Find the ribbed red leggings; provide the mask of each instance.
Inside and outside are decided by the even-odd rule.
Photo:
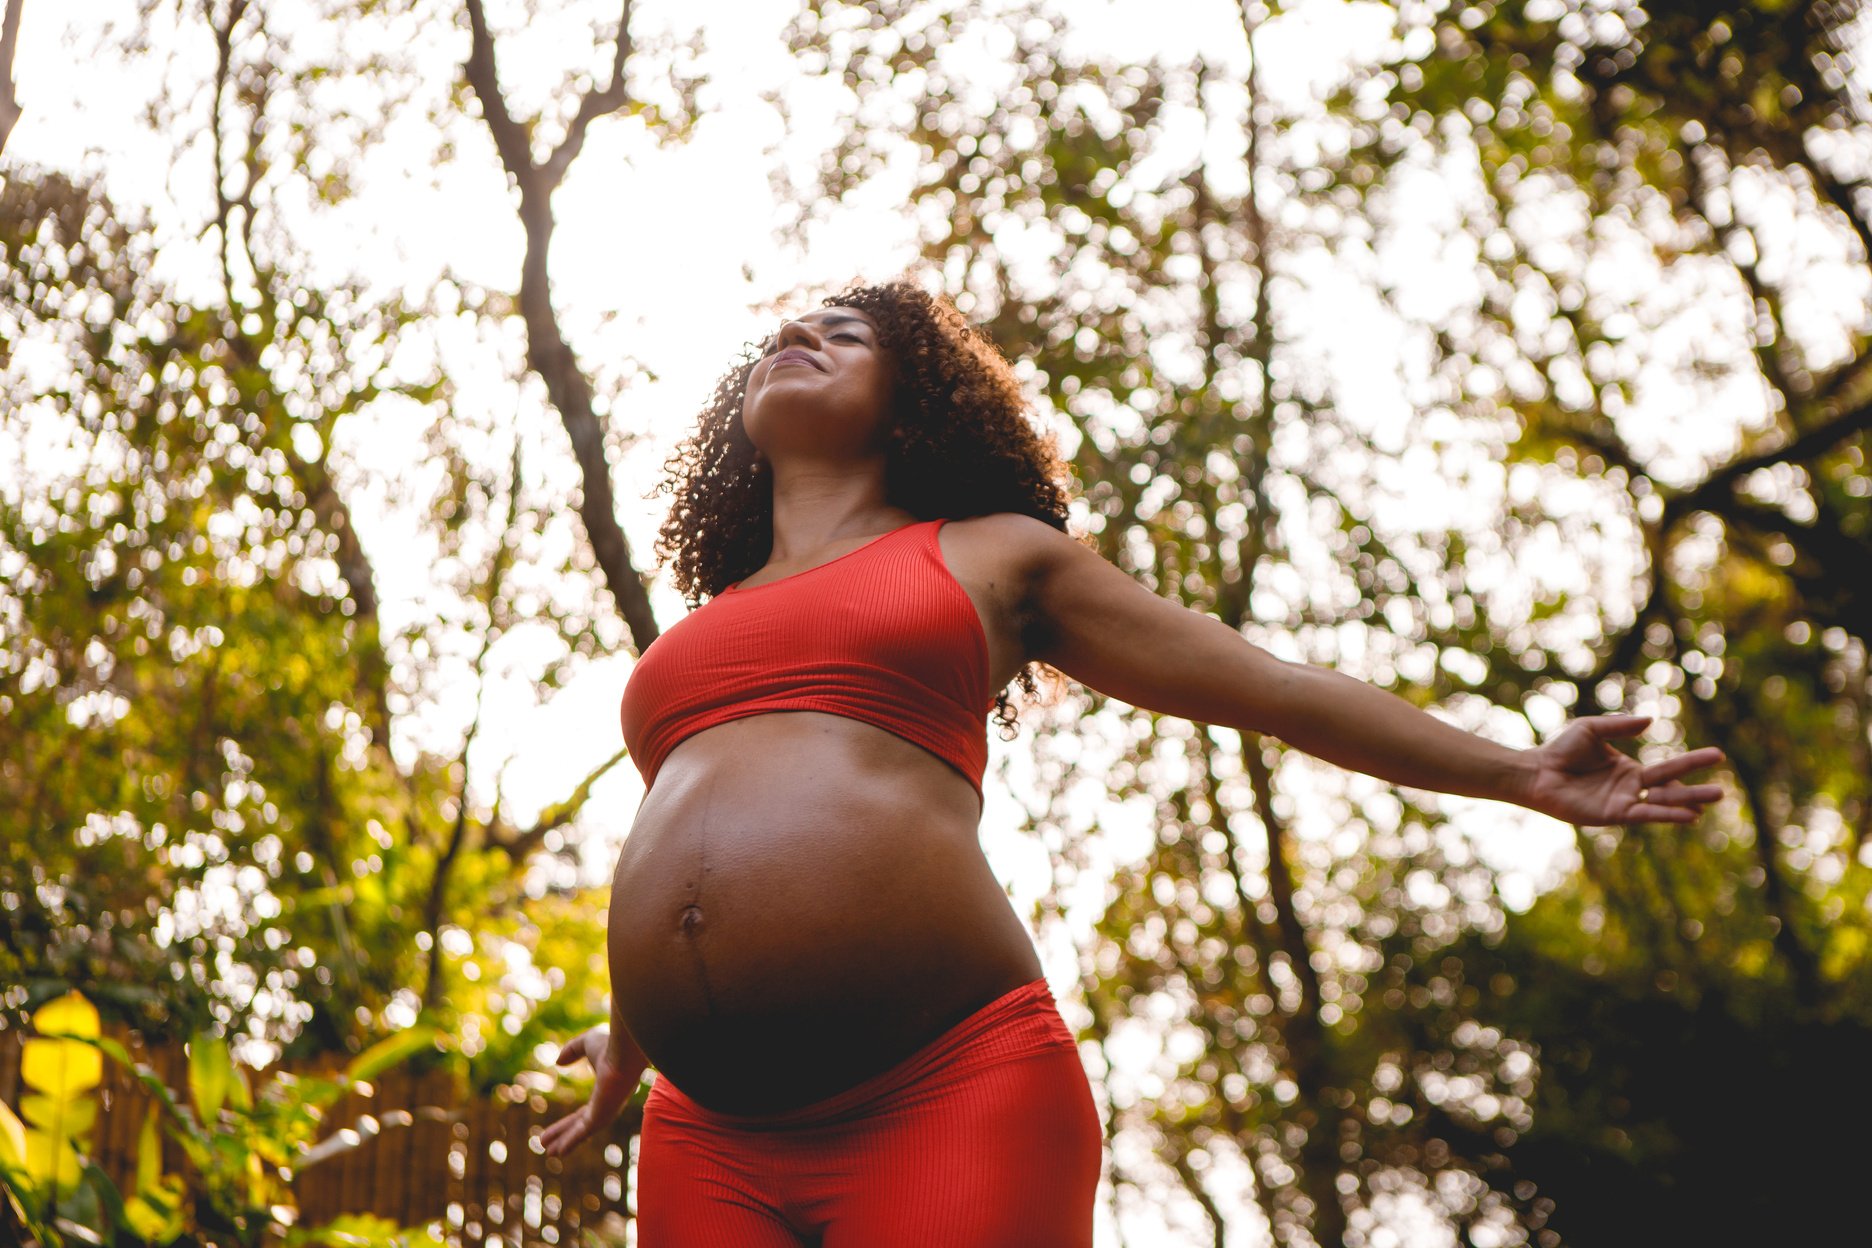
[[[639,1236],[644,1248],[1090,1248],[1102,1142],[1100,1123],[1076,1049],[1044,980],[1036,980],[988,1004],[900,1064],[842,1093],[787,1114],[758,1117],[727,1116],[700,1107],[659,1073],[647,1100],[639,1161]]]

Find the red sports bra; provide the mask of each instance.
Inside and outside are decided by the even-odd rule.
[[[778,711],[816,711],[847,717],[884,729],[933,753],[960,771],[979,792],[986,761],[985,717],[992,704],[986,638],[973,602],[948,570],[937,541],[942,518],[901,527],[814,568],[743,590],[732,585],[672,626],[641,655],[628,680],[620,709],[625,743],[648,788],[671,749],[694,733],[735,719]]]

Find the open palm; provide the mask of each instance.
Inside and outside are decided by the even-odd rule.
[[[637,1088],[648,1066],[633,1046],[612,1046],[608,1029],[602,1026],[590,1029],[564,1045],[555,1064],[565,1067],[585,1057],[594,1067],[594,1086],[587,1103],[546,1127],[540,1141],[548,1154],[560,1157],[615,1121]]]
[[[1683,783],[1681,777],[1719,762],[1724,756],[1719,748],[1705,747],[1652,763],[1642,763],[1611,745],[1614,739],[1637,736],[1650,721],[1650,716],[1602,715],[1578,718],[1548,742],[1534,750],[1536,768],[1521,804],[1575,824],[1604,825],[1655,822],[1690,823],[1699,816],[1704,806],[1722,796],[1720,785]]]

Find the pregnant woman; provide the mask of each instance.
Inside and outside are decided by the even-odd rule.
[[[694,609],[641,655],[623,696],[623,734],[648,789],[616,868],[608,918],[613,1021],[567,1043],[560,1064],[589,1058],[597,1075],[590,1102],[545,1130],[547,1151],[561,1155],[613,1121],[652,1065],[639,1154],[639,1237],[644,1248],[1086,1248],[1091,1242],[1102,1133],[1088,1084],[1029,937],[977,844],[987,715],[1010,719],[1009,685],[1032,691],[1035,662],[1138,707],[1275,736],[1319,757],[1402,785],[1509,801],[1576,823],[1689,822],[1720,790],[1679,779],[1721,756],[1707,748],[1644,766],[1608,743],[1644,727],[1636,716],[1583,717],[1538,749],[1512,750],[1450,727],[1393,695],[1329,670],[1279,660],[1216,620],[1152,593],[1066,533],[1065,470],[1033,428],[1011,366],[945,302],[903,282],[854,289],[781,326],[761,356],[729,372],[671,467],[673,502],[659,548]]]

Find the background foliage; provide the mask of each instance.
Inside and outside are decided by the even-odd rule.
[[[1482,3],[1189,5],[1189,32],[1135,50],[1124,5],[889,1],[799,5],[785,32],[801,78],[769,107],[825,127],[822,158],[772,162],[784,243],[816,248],[888,202],[933,275],[1013,358],[1073,452],[1082,524],[1131,575],[1287,656],[1339,666],[1499,739],[1530,744],[1572,714],[1619,708],[1658,716],[1648,747],[1717,743],[1732,760],[1733,797],[1692,829],[1581,829],[1538,877],[1490,847],[1541,832],[1514,812],[1393,789],[1228,730],[1149,715],[1083,691],[1028,714],[1001,781],[1052,872],[1034,919],[1079,965],[1082,1035],[1107,1103],[1117,1229],[1212,1243],[1607,1243],[1798,1234],[1840,1216],[1852,1187],[1834,1129],[1863,1115],[1872,816],[1872,489],[1864,433],[1872,421],[1872,125],[1857,4]],[[604,655],[641,649],[660,627],[653,580],[617,518],[631,448],[654,435],[622,400],[651,379],[554,298],[555,203],[591,135],[629,125],[638,159],[685,143],[712,115],[707,48],[650,10],[414,1],[331,8],[344,41],[307,41],[279,15],[229,1],[145,5],[119,44],[206,48],[193,89],[152,106],[197,191],[200,265],[176,277],[174,231],[111,198],[109,178],[11,165],[0,201],[0,432],[18,455],[0,498],[0,980],[16,1013],[75,986],[144,1026],[187,1034],[210,1021],[270,1049],[355,1049],[422,1014],[457,1034],[478,1078],[497,1082],[602,1008],[601,903],[578,868],[599,770],[526,819],[472,754],[484,689],[517,671],[541,702]],[[353,200],[393,114],[406,152],[499,176],[525,244],[509,289],[439,275],[401,285],[335,269],[308,240]],[[390,497],[449,589],[421,619],[389,622],[353,506]],[[509,73],[530,20],[589,39],[589,64]],[[422,434],[406,463],[362,453],[346,431],[391,419]],[[463,343],[507,372],[511,404],[464,386]],[[453,738],[419,728],[473,690]]]

